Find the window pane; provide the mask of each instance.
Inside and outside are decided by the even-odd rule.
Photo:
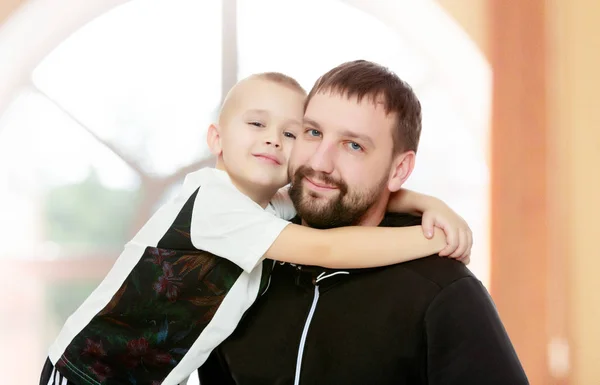
[[[76,32],[47,57],[34,72],[33,79],[35,85],[103,140],[111,143],[142,166],[143,170],[152,174],[164,175],[207,155],[204,133],[214,114],[221,98],[220,82],[221,66],[220,32],[221,28],[220,1],[175,0],[159,2],[137,0],[129,2],[101,16]]]
[[[138,176],[120,159],[105,147],[100,145],[96,139],[42,95],[30,90],[24,90],[12,104],[0,123],[0,177],[2,181],[0,189],[0,232],[7,237],[2,243],[2,255],[23,258],[45,258],[69,254],[69,250],[86,248],[85,255],[99,249],[115,251],[121,248],[126,235],[139,184]]]
[[[418,84],[428,75],[430,64],[420,55],[415,55],[416,48],[376,18],[340,1],[326,0],[293,1],[259,0],[238,0],[239,7],[238,18],[239,22],[238,26],[240,77],[244,77],[252,73],[271,70],[287,73],[295,77],[305,88],[310,88],[317,78],[331,68],[346,60],[363,59],[384,63],[402,74],[404,78],[412,84]]]

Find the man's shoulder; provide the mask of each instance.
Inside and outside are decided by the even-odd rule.
[[[408,273],[420,278],[423,282],[438,286],[441,289],[449,285],[458,280],[465,278],[476,278],[468,268],[464,264],[453,259],[436,255],[410,261],[391,266],[390,269],[398,274],[403,275]],[[421,218],[413,215],[387,213],[380,226],[389,227],[396,227],[417,226],[421,226]]]
[[[467,278],[477,279],[472,272],[462,263],[453,259],[433,255],[428,257],[418,259],[390,266],[389,269],[399,275],[405,275],[409,274],[413,276],[415,280],[420,281],[424,284],[433,285],[437,286],[440,290],[459,280]]]

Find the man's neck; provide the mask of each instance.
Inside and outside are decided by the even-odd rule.
[[[358,223],[357,225],[362,226],[379,226],[383,219],[385,215],[387,208],[389,197],[383,197],[368,210]]]

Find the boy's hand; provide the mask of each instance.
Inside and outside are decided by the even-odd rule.
[[[443,250],[439,252],[439,256],[448,256],[456,259],[466,264],[470,263],[470,255],[473,242],[472,232],[465,220],[457,214],[449,207],[445,203],[438,199],[433,199],[429,204],[426,210],[423,211],[422,218],[422,225],[425,236],[430,239],[433,235],[433,227],[435,226],[443,230],[446,236],[448,245]]]

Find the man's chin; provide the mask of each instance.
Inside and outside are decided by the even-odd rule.
[[[330,215],[326,215],[329,213],[319,213],[312,210],[308,210],[306,211],[299,211],[298,213],[303,222],[303,224],[313,228],[320,229],[326,229],[336,227],[338,226],[330,220]]]
[[[330,224],[332,215],[331,210],[331,199],[324,197],[314,197],[309,193],[303,197],[302,202],[297,208],[297,213],[312,227],[320,228],[326,224]]]
[[[332,206],[333,202],[337,199],[337,196],[333,196],[329,194],[325,194],[308,190],[305,190],[302,201],[307,210],[316,213],[322,213]]]
[[[300,206],[305,207],[311,211],[315,211],[322,207],[326,207],[330,200],[330,198],[314,192],[304,189],[301,197]]]

